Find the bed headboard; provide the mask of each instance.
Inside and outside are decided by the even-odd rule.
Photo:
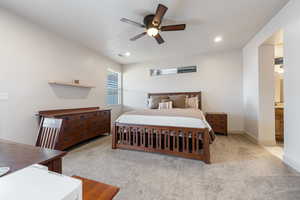
[[[172,93],[148,93],[148,98],[150,98],[152,96],[162,96],[167,95],[165,96],[174,95],[185,95],[189,97],[193,97],[198,96],[199,103],[198,101],[198,103],[200,111],[202,108],[202,103],[201,92],[174,92]]]

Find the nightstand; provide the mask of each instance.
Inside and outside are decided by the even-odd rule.
[[[219,133],[223,135],[228,135],[227,126],[227,118],[228,118],[226,113],[208,112],[204,114],[206,115],[205,116],[207,121],[210,125],[215,133]]]

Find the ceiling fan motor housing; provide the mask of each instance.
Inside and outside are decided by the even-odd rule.
[[[158,27],[159,24],[155,25],[157,24],[153,24],[153,20],[155,15],[151,14],[152,15],[148,15],[144,17],[144,25],[145,25],[147,29],[153,27]]]

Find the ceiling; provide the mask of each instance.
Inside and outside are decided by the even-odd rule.
[[[33,22],[42,26],[65,37],[78,42],[105,55],[118,62],[124,64],[133,63],[169,57],[191,55],[244,47],[243,46],[258,32],[289,0],[160,0],[91,0],[87,1],[83,0],[61,0],[57,1],[53,0],[26,0],[22,1],[18,0],[0,0],[0,6],[28,19]],[[125,17],[140,22],[143,20],[143,16],[155,12],[158,2],[166,5],[169,9],[165,17],[164,24],[187,23],[186,31],[160,33],[167,43],[158,45],[153,38],[148,37],[144,37],[134,42],[129,41],[129,38],[143,32],[143,29],[120,22],[120,18]],[[214,43],[214,38],[219,35],[223,37],[224,41],[220,43]],[[118,54],[128,52],[132,53],[130,57],[119,57]]]

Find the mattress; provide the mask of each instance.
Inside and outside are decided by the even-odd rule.
[[[202,111],[198,109],[181,109],[175,108],[177,109],[164,109],[160,110],[156,109],[148,109],[138,110],[127,112],[122,115],[115,121],[119,123],[130,124],[143,125],[164,126],[176,127],[195,128],[208,128],[211,136],[211,141],[213,141],[215,137],[211,127],[206,120],[204,115]]]

